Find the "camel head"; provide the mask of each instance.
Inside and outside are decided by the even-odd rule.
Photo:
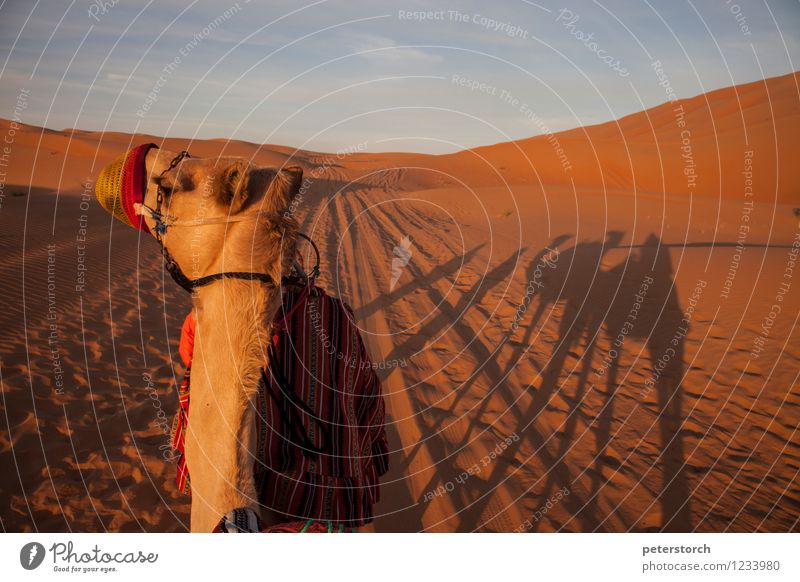
[[[237,157],[195,158],[147,144],[133,149],[101,171],[96,188],[97,197],[106,210],[125,224],[138,228],[158,239],[189,279],[196,279],[215,273],[235,271],[269,273],[276,282],[290,268],[295,252],[297,224],[286,211],[302,183],[302,169],[296,166],[281,169],[257,167],[247,159]]]
[[[191,530],[209,532],[227,512],[241,508],[259,512],[253,469],[256,438],[253,407],[264,359],[264,347],[270,343],[269,328],[280,303],[280,292],[276,285],[292,266],[296,248],[297,224],[287,211],[302,182],[302,170],[296,166],[283,169],[257,167],[246,159],[233,157],[197,158],[149,144],[135,148],[101,171],[96,188],[97,198],[106,210],[122,222],[150,234],[162,245],[166,265],[179,285],[183,277],[197,284],[202,278],[219,280],[211,275],[224,274],[231,284],[206,285],[195,296],[195,317],[197,324],[192,365],[192,420],[186,435],[186,455],[193,493]],[[239,281],[241,273],[265,275],[271,285]],[[177,263],[181,276],[177,276],[171,265]],[[190,291],[197,285],[182,285]]]

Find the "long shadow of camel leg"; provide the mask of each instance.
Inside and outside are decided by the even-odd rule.
[[[534,332],[537,328],[542,316],[547,308],[555,303],[556,289],[549,289],[543,290],[547,284],[546,278],[541,280],[548,270],[554,268],[552,258],[549,262],[544,259],[553,253],[564,242],[569,239],[572,235],[560,235],[552,240],[546,248],[541,250],[532,260],[527,270],[528,285],[532,285],[534,290],[538,291],[531,300],[538,297],[537,308],[526,327],[521,347],[511,362],[517,362],[528,347],[533,347],[530,343]],[[522,321],[519,321],[521,327]]]
[[[527,409],[523,411],[513,408],[507,411],[515,416],[518,433],[521,439],[509,446],[505,454],[512,458],[516,457],[522,444],[529,443],[536,451],[536,455],[548,472],[548,478],[554,483],[568,483],[571,493],[562,500],[570,512],[577,513],[583,506],[581,499],[588,498],[589,494],[578,485],[574,484],[570,470],[564,460],[563,455],[553,454],[548,450],[548,444],[555,441],[537,427],[537,417],[544,410],[558,383],[566,356],[570,349],[583,333],[583,328],[576,326],[575,313],[565,313],[560,326],[560,334],[561,340],[547,366],[540,385]],[[507,477],[505,468],[497,464],[484,484],[485,493],[464,512],[465,522],[473,524],[473,530],[480,524],[480,518],[491,497],[491,491]],[[584,510],[582,514],[585,530],[593,530],[600,525],[597,517]],[[501,396],[508,403],[513,402],[513,395],[510,390],[508,383],[504,382],[497,387]]]
[[[611,427],[614,416],[614,403],[617,387],[617,376],[619,369],[619,350],[616,350],[609,365],[606,386],[605,400],[597,419],[596,436],[596,453],[594,461],[595,467],[591,477],[590,489],[593,493],[587,503],[595,514],[599,511],[598,500],[602,487],[608,482],[603,479],[602,469],[608,462],[608,458],[605,453],[611,439]]]
[[[581,369],[575,394],[572,401],[564,427],[564,433],[559,439],[559,446],[556,456],[556,462],[563,464],[572,445],[583,399],[586,393],[589,374],[592,370],[592,361],[596,343],[596,335],[599,331],[600,322],[592,320],[586,326],[587,347],[582,357]],[[559,485],[564,486],[571,490],[573,486],[573,482],[563,483],[559,482],[555,471],[550,471],[541,496],[542,501],[546,502],[550,495]],[[581,513],[581,519],[587,516],[592,515],[591,523],[596,523],[595,504],[587,503],[586,507]],[[567,351],[581,338],[580,327],[578,333],[573,332],[570,342],[563,347]],[[533,523],[533,531],[538,531],[539,521]],[[589,491],[594,492],[596,488],[592,487]],[[556,378],[557,382],[560,374]],[[590,391],[593,386],[589,386]],[[587,531],[584,526],[583,531]]]
[[[558,341],[542,375],[540,386],[534,393],[531,403],[524,412],[514,408],[508,411],[515,416],[521,439],[508,448],[507,454],[513,457],[524,442],[531,442],[535,448],[535,453],[547,470],[547,475],[551,482],[569,483],[572,493],[562,501],[574,514],[581,510],[584,529],[592,530],[599,526],[598,518],[583,507],[580,500],[589,496],[578,484],[574,483],[568,466],[564,461],[564,443],[561,447],[561,454],[552,454],[546,445],[554,439],[545,437],[537,426],[537,418],[544,410],[558,385],[567,355],[575,342],[583,333],[579,316],[582,309],[592,309],[591,304],[586,304],[585,287],[578,293],[566,293],[567,302],[562,316]],[[583,272],[583,267],[587,266],[595,270],[599,269],[599,260],[607,249],[607,245],[597,242],[585,242],[561,253],[573,260],[559,260],[559,268],[569,269],[566,275],[548,277],[552,281],[562,281],[566,286],[569,281],[563,279],[576,267],[580,276],[591,275],[591,271]],[[551,291],[539,297],[539,304],[525,335],[525,342],[518,352],[520,358],[531,337],[532,331],[549,303],[564,290],[557,284]],[[485,494],[470,506],[472,516],[479,516],[488,502],[489,495]],[[509,403],[516,401],[507,381],[497,385],[497,392]],[[506,476],[500,469],[496,468],[487,480],[486,488],[500,483]],[[538,263],[546,254],[544,249],[533,259],[528,274],[531,279]],[[564,236],[553,241],[551,248],[556,247],[568,237]],[[513,366],[519,358],[512,358],[508,366]],[[585,383],[589,368],[585,369],[583,378]],[[609,247],[619,241],[611,238]],[[553,294],[558,287],[558,293]]]
[[[449,304],[439,290],[432,286],[428,291],[429,298],[434,305],[438,305],[439,313],[425,324],[419,332],[394,349],[386,359],[390,360],[411,349],[420,349],[426,340],[434,336],[449,325],[452,329],[481,363],[471,376],[460,385],[452,401],[448,411],[452,413],[460,400],[466,394],[483,374],[490,379],[500,377],[501,371],[495,360],[494,352],[490,350],[468,325],[461,321],[462,314],[472,304],[479,304],[486,295],[493,288],[489,283],[494,280],[502,281],[513,275],[513,269],[519,256],[525,249],[521,249],[493,268],[486,278],[475,284],[471,290],[463,294],[459,302],[454,306]],[[422,422],[420,426],[422,433],[426,436],[425,443],[417,443],[405,457],[404,462],[409,463],[423,445],[430,447],[438,447],[442,458],[462,449],[469,441],[472,429],[470,424],[460,444],[447,446],[438,435],[438,429],[447,428],[440,425],[430,426]],[[446,482],[440,471],[436,471],[429,482],[422,488],[418,502],[422,503],[424,492],[435,489],[438,484]],[[473,411],[474,418],[480,418],[488,404],[488,397],[481,404],[477,411]],[[424,418],[420,413],[418,423]]]

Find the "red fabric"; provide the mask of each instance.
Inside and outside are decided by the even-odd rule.
[[[191,362],[194,344],[195,326],[195,321],[193,317],[193,313],[190,311],[186,317],[182,326],[179,347],[179,352],[184,366],[188,368]]]
[[[189,481],[189,477],[184,454],[185,432],[188,423],[189,405],[189,395],[191,368],[189,363],[179,390],[179,408],[174,418],[172,432],[171,445],[173,450],[178,453],[178,457],[176,477],[176,484],[179,491],[185,494],[191,494]]]
[[[179,353],[186,370],[184,377],[179,390],[179,408],[173,422],[171,443],[172,449],[179,453],[179,458],[177,466],[176,483],[180,491],[186,494],[190,494],[188,471],[183,455],[184,451],[185,430],[188,421],[189,403],[189,394],[191,370],[191,362],[194,344],[195,322],[191,310],[182,325],[179,347]]]
[[[143,216],[137,215],[134,208],[134,203],[143,203],[146,190],[146,167],[145,158],[151,148],[157,148],[156,144],[148,143],[133,148],[126,157],[121,176],[121,198],[123,209],[132,225],[148,233],[150,232]]]
[[[257,399],[258,452],[254,470],[261,503],[291,521],[312,519],[355,527],[372,521],[372,506],[379,500],[379,479],[388,469],[388,445],[384,428],[385,412],[380,382],[373,369],[349,306],[319,289],[292,285],[285,289],[281,311],[276,318],[278,338],[275,362],[270,362],[267,387],[262,386]],[[284,389],[277,380],[282,375],[296,395],[314,414],[298,411],[293,416],[302,423],[302,430],[314,447],[326,449],[315,454],[298,443],[287,416],[269,392],[280,397]],[[189,481],[183,454],[183,439],[189,411],[190,362],[181,390],[181,406],[175,422],[172,446],[180,453],[177,480],[179,490],[189,492]],[[191,313],[183,324],[180,351],[185,361],[190,361],[195,327]],[[328,432],[328,444],[323,437]]]
[[[351,533],[355,532],[352,528],[346,527],[341,524],[325,523],[317,521],[312,521],[311,523],[300,521],[283,523],[263,529],[261,533]]]
[[[293,521],[262,528],[260,533],[354,533],[355,530],[342,524],[334,524],[333,522],[325,523],[317,521]],[[224,520],[221,520],[210,533],[226,533],[224,529]]]

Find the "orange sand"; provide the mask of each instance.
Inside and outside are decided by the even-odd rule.
[[[265,165],[304,165],[309,188],[297,208],[297,215],[324,255],[322,285],[352,303],[384,383],[393,453],[373,529],[380,531],[631,531],[798,531],[800,458],[797,319],[800,312],[800,277],[792,245],[800,243],[793,206],[800,206],[798,73],[667,104],[606,124],[440,156],[405,153],[334,155],[238,142],[166,139],[163,146],[200,156],[243,155]],[[175,345],[189,298],[163,274],[155,242],[117,224],[82,192],[101,167],[134,144],[156,137],[23,127],[16,129],[0,212],[1,373],[0,522],[5,531],[185,531],[189,501],[176,493],[166,445],[181,371]],[[393,248],[408,234],[412,257],[391,286]],[[752,157],[752,198],[745,196],[745,163]],[[0,134],[13,128],[0,121]]]

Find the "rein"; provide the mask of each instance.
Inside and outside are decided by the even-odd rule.
[[[232,223],[253,220],[265,213],[280,217],[281,213],[266,213],[261,211],[243,216],[221,217],[215,217],[204,219],[181,221],[162,212],[164,193],[163,187],[159,184],[156,199],[156,205],[154,209],[142,204],[136,204],[136,212],[140,215],[147,213],[155,222],[154,235],[161,248],[165,268],[177,284],[189,293],[200,287],[206,286],[222,279],[236,279],[254,281],[258,281],[270,287],[277,287],[277,283],[271,275],[264,273],[241,271],[228,271],[214,274],[194,279],[187,277],[166,247],[162,239],[168,227],[182,227]],[[304,234],[298,232],[298,236],[307,240],[312,246],[316,255],[316,264],[309,275],[312,279],[319,275],[320,256],[319,251],[311,238]],[[176,167],[184,159],[191,156],[185,149],[172,159],[168,167],[161,172],[160,177]]]

